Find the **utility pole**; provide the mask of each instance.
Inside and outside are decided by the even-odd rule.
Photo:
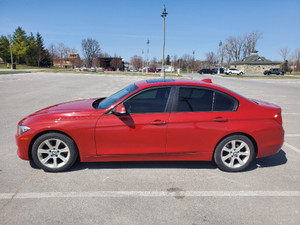
[[[194,72],[194,66],[195,62],[194,64],[195,60],[195,51],[193,51],[193,58],[192,71],[192,75]]]
[[[144,50],[142,50],[142,72],[143,74],[144,62]]]
[[[219,62],[218,75],[220,75],[221,61],[221,53],[222,43],[220,40],[219,45]]]
[[[147,40],[147,60],[146,73],[148,73],[149,65],[149,44],[150,42],[148,38]]]
[[[12,40],[10,35],[9,37],[9,43],[10,47],[11,61],[11,69],[13,69],[13,60],[12,47]]]
[[[164,60],[165,56],[164,58],[165,48],[165,17],[166,17],[168,13],[166,11],[165,4],[164,7],[161,17],[163,17],[163,49],[162,64],[162,72],[161,76],[162,74],[164,81],[165,79],[165,75],[164,64]]]

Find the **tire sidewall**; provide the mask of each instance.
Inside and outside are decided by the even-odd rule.
[[[70,168],[75,162],[78,156],[78,153],[77,148],[73,140],[69,137],[63,134],[59,133],[51,132],[52,133],[47,133],[42,135],[36,139],[32,146],[31,152],[33,161],[37,166],[45,171],[50,172],[59,172],[64,171]],[[37,152],[39,145],[44,141],[48,139],[58,139],[66,143],[70,151],[70,157],[68,162],[63,166],[59,168],[50,168],[41,163],[38,157]]]
[[[246,169],[253,161],[255,156],[255,151],[254,146],[251,140],[247,137],[243,135],[232,135],[228,137],[227,137],[220,142],[217,146],[214,153],[214,160],[217,165],[221,170],[229,172],[239,172]],[[250,155],[248,161],[242,166],[238,168],[231,168],[224,164],[221,158],[221,152],[224,146],[231,140],[240,140],[246,143],[248,146],[250,150]]]

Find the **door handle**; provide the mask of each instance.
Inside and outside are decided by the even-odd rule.
[[[149,122],[153,125],[165,125],[166,123],[166,121],[160,120],[155,120],[151,122]]]
[[[213,120],[216,122],[228,122],[228,119],[224,117],[217,117]]]

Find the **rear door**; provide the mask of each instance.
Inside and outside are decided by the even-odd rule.
[[[217,141],[220,140],[227,131],[229,120],[233,116],[237,102],[232,98],[226,94],[214,91],[215,90],[200,87],[188,86],[181,87],[178,87],[175,98],[177,99],[169,119],[167,137],[167,145],[166,152],[170,153],[183,152],[209,152],[213,150]]]

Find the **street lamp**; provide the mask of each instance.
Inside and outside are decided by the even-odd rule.
[[[221,61],[221,51],[222,45],[222,41],[220,41],[219,44],[219,62],[218,75],[220,75]]]
[[[13,69],[13,60],[12,47],[12,40],[10,35],[9,37],[9,43],[10,47],[11,61],[11,69]]]
[[[166,11],[165,4],[164,7],[161,17],[163,17],[163,50],[162,65],[162,75],[165,81],[165,75],[164,64],[164,60],[165,44],[165,17],[166,17],[168,13]]]

